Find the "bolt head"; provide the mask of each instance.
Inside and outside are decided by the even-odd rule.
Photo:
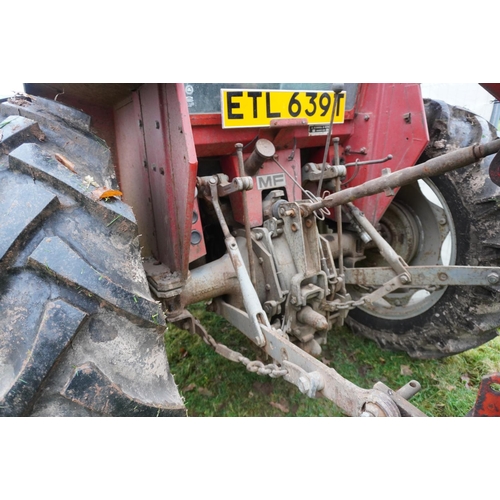
[[[500,278],[498,274],[494,273],[490,273],[488,276],[488,282],[491,284],[498,284],[500,280]]]
[[[410,280],[408,276],[404,274],[400,277],[401,283],[406,284],[410,282]]]

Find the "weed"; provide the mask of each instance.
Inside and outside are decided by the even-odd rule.
[[[112,224],[120,218],[123,216],[119,215],[115,217],[111,222],[107,224],[107,227],[111,226]]]
[[[0,129],[1,129],[6,126],[6,125],[14,120],[15,120],[16,117],[12,118],[8,119],[10,118],[8,118],[4,120],[0,123]]]

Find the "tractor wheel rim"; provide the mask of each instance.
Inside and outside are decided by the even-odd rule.
[[[401,188],[396,198],[380,221],[381,233],[410,266],[445,265],[454,265],[456,261],[457,247],[456,233],[451,211],[441,193],[432,181],[426,179],[412,185]],[[427,311],[437,303],[446,291],[446,286],[437,287],[400,289],[373,303],[362,305],[360,309],[373,316],[385,319],[399,320],[413,318]],[[348,291],[356,301],[369,291],[353,285]],[[373,255],[368,264],[372,266],[388,266],[380,255]],[[366,261],[359,261],[359,267],[367,267]]]

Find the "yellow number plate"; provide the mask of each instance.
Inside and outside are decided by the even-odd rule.
[[[265,127],[269,127],[272,120],[289,119],[303,119],[310,125],[328,124],[330,122],[334,98],[333,92],[309,91],[267,90],[221,89],[222,123],[223,128]],[[344,119],[346,93],[342,92],[339,98],[334,117],[334,123],[343,123]]]

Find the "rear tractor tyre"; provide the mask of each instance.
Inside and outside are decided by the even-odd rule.
[[[141,259],[136,222],[131,209],[120,200],[96,201],[90,196],[95,185],[117,188],[109,150],[104,143],[91,134],[89,116],[58,103],[40,98],[22,97],[0,103],[0,416],[185,416],[186,410],[168,366],[163,340],[165,322],[160,305],[151,298]]]
[[[401,189],[381,221],[382,233],[409,265],[439,265],[500,266],[500,188],[491,182],[488,173],[491,157],[481,162]],[[489,286],[452,286],[423,290],[399,290],[387,296],[370,307],[364,306],[351,312],[347,321],[353,332],[375,340],[381,347],[393,350],[405,351],[413,358],[441,358],[480,346],[495,337],[500,323],[500,284],[493,275]],[[420,161],[422,162],[458,148],[493,140],[497,137],[496,130],[487,121],[468,111],[438,101],[426,100],[425,104],[430,136],[430,142]],[[367,258],[372,266],[387,265],[377,253]],[[354,299],[361,297],[363,290],[354,286],[349,290]],[[358,265],[366,266],[366,260]]]

